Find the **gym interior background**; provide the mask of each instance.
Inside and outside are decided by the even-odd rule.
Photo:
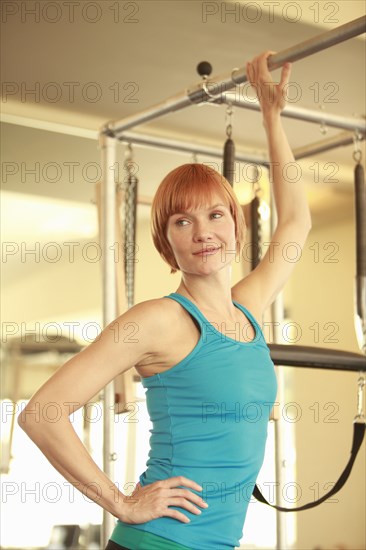
[[[3,1],[2,6],[2,291],[1,354],[3,366],[2,387],[2,548],[99,548],[97,534],[102,517],[101,510],[67,485],[16,424],[11,438],[12,400],[16,399],[16,414],[42,382],[79,347],[91,343],[102,326],[102,294],[96,195],[96,185],[101,177],[98,129],[109,120],[120,120],[151,106],[200,81],[195,66],[204,59],[212,63],[214,75],[225,74],[268,48],[277,52],[364,15],[364,1],[308,2],[103,1],[95,2]],[[282,294],[285,318],[281,328],[284,342],[359,352],[354,326],[354,276],[355,272],[353,158],[354,144],[317,154],[298,162],[299,175],[305,181],[314,224],[301,257],[291,256],[297,267]],[[285,443],[281,463],[289,482],[284,489],[288,505],[299,505],[322,496],[336,480],[349,456],[356,402],[357,373],[282,368],[286,397],[276,410],[283,425]],[[279,528],[284,547],[298,550],[365,549],[365,444],[344,489],[333,499],[309,511],[280,515],[255,501],[250,506],[241,548],[275,548]],[[357,118],[365,116],[365,34],[293,63],[289,102],[296,106]],[[137,209],[137,245],[135,252],[135,302],[166,295],[178,288],[179,274],[172,275],[152,245],[149,227],[150,201],[162,177],[177,165],[192,161],[209,162],[221,172],[222,159],[133,145],[133,160],[139,182],[139,203]],[[226,136],[226,105],[204,104],[163,116],[135,130],[142,133],[222,149]],[[136,383],[136,402],[128,414],[116,416],[116,477],[121,485],[143,471],[147,459],[149,427],[142,388]],[[234,108],[232,127],[237,151],[266,156],[265,136],[260,113]],[[283,122],[293,149],[339,134],[338,129],[288,118]],[[72,420],[100,464],[102,432],[101,408],[95,404]],[[236,163],[234,188],[244,205],[254,196],[246,164]],[[275,480],[273,434],[271,429],[261,480]],[[118,182],[125,178],[126,143],[118,144]],[[244,257],[234,265],[234,282],[249,269],[249,259]],[[64,534],[66,525],[75,525],[73,543]],[[264,172],[261,182],[269,205],[269,183]],[[37,341],[45,348],[37,353],[31,343]],[[365,145],[358,144],[365,159]]]

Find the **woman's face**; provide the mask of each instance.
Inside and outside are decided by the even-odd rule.
[[[224,205],[221,196],[214,194],[209,204],[202,207],[184,212],[177,212],[169,217],[167,227],[167,238],[181,272],[206,275],[217,271],[230,264],[235,257],[236,250],[235,223],[228,206]]]

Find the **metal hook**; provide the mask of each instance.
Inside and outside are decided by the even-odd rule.
[[[233,69],[231,73],[231,80],[237,85],[241,84],[241,82],[237,82],[235,79],[235,73],[239,71],[239,67],[238,69],[237,67]]]
[[[356,130],[355,132],[353,142],[354,140],[354,145],[353,160],[358,164],[361,162],[362,158],[362,152],[360,146],[361,137],[362,137],[360,133]]]
[[[217,98],[221,97],[221,93],[219,93],[216,95],[212,94],[208,89],[207,84],[208,83],[207,79],[203,79],[205,80],[202,83],[202,88],[208,97],[212,98],[214,100],[219,99]]]
[[[365,384],[365,378],[363,373],[361,371],[359,378],[358,377],[357,398],[357,414],[354,421],[363,422],[365,418],[363,411],[363,395]]]
[[[226,109],[226,115],[225,119],[226,123],[226,134],[228,138],[231,138],[232,134],[232,121],[233,109],[232,104],[233,103],[229,102]]]
[[[320,129],[320,133],[324,135],[327,134],[328,130],[328,128],[323,120],[322,122],[321,120]],[[320,106],[319,104],[319,109],[324,110],[324,106],[322,103]]]
[[[328,130],[328,129],[325,123],[323,122],[325,121],[322,121],[320,127],[320,133],[324,135],[327,134]]]
[[[131,160],[132,160],[133,156],[133,151],[131,142],[128,142],[125,154],[126,160],[126,161]]]

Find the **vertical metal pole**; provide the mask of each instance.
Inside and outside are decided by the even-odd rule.
[[[116,140],[101,133],[99,142],[101,150],[102,178],[101,193],[101,230],[102,264],[103,310],[103,322],[104,328],[117,317],[116,275],[114,259],[115,225],[116,200],[114,168],[116,155]],[[107,476],[114,482],[114,469],[113,465],[114,449],[114,385],[113,381],[104,388],[103,395],[103,469]],[[101,547],[105,548],[115,523],[113,516],[103,509],[103,520],[101,534]]]
[[[276,488],[276,503],[283,506],[282,497],[282,490],[286,482],[283,470],[284,458],[284,435],[280,423],[281,421],[280,417],[275,423],[275,464]],[[276,520],[277,550],[288,550],[287,523],[288,518],[282,513],[276,510]],[[283,316],[283,299],[282,295],[278,295],[275,301],[272,305],[272,320],[282,324]],[[278,393],[278,401],[280,404],[284,403],[284,394],[285,382],[283,369],[277,369]],[[274,325],[274,341],[277,343],[282,343],[281,336],[281,327]]]
[[[284,454],[283,456],[284,446],[284,435],[280,423],[280,417],[275,423],[275,465],[276,487],[276,501],[277,505],[282,505],[282,489],[285,484],[285,478],[283,470]],[[271,317],[273,325],[273,333],[274,343],[282,343],[282,334],[281,327],[284,316],[283,294],[281,292],[276,298],[271,307]],[[277,550],[288,550],[287,521],[286,515],[276,510],[276,546]],[[284,374],[282,369],[277,369],[278,393],[277,397],[280,404],[284,402],[284,391],[285,387]],[[271,192],[270,201],[270,208],[271,214],[270,219],[272,236],[277,224],[277,215],[273,192]],[[271,173],[269,176],[271,181]]]

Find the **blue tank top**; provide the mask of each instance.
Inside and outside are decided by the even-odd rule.
[[[191,301],[178,293],[172,293],[164,298],[176,300],[197,321],[201,334],[198,343],[186,357],[172,368],[141,380],[146,392],[146,403],[152,424],[149,457],[146,463],[147,469],[138,477],[142,486],[170,477],[181,475],[193,480],[203,487],[203,492],[188,489],[201,496],[210,506],[206,508],[197,507],[202,511],[199,516],[183,508],[171,506],[190,518],[190,524],[169,517],[162,517],[140,524],[133,524],[133,528],[152,533],[193,549],[206,550],[225,549],[233,550],[243,536],[243,528],[247,509],[258,474],[263,462],[269,417],[276,396],[277,386],[273,362],[261,328],[255,319],[245,307],[234,301],[234,305],[246,315],[255,330],[255,338],[249,342],[237,342],[228,332],[211,324]]]

